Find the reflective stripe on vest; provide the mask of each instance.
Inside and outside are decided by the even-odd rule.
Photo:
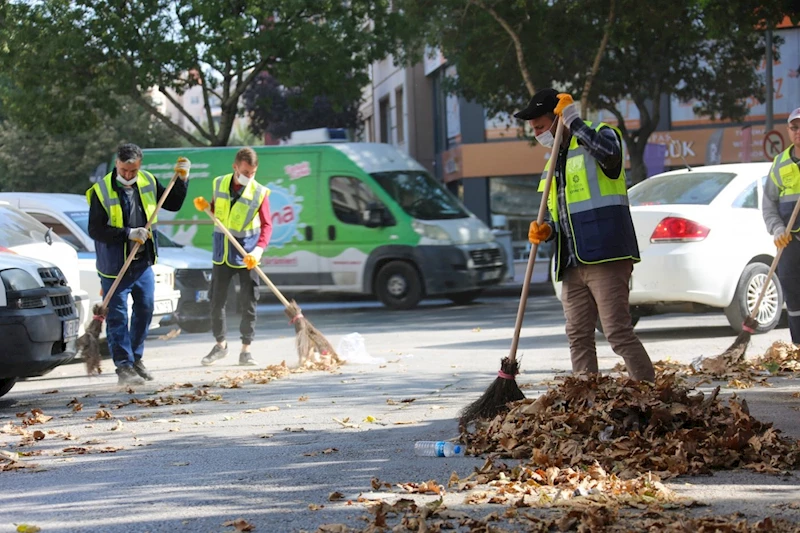
[[[792,145],[776,156],[770,170],[770,177],[777,187],[779,192],[779,211],[785,222],[788,223],[788,217],[790,217],[796,203],[800,197],[800,168],[793,160],[791,156]],[[791,232],[800,232],[800,227],[796,225]]]
[[[213,185],[214,214],[237,240],[240,244],[244,245],[245,241],[260,236],[261,222],[258,212],[264,200],[269,194],[269,189],[253,180],[244,188],[240,197],[231,205],[231,198],[230,191],[233,175],[229,174],[215,178]],[[238,267],[242,266],[229,261],[228,242],[221,229],[215,226],[214,233],[222,235],[223,248],[220,261],[213,261],[217,264],[227,263],[231,266]]]
[[[577,138],[573,136],[570,143],[566,166],[565,186],[567,209],[570,214],[589,211],[608,206],[629,206],[624,168],[621,168],[619,177],[615,179],[608,178],[599,165],[578,142]],[[558,222],[557,195],[557,187],[551,187],[548,202],[548,206],[553,221]],[[619,130],[604,123],[600,123],[594,129],[598,131],[603,127],[610,127],[620,136]],[[546,178],[542,178],[539,184],[538,191],[543,192]],[[548,160],[545,167],[545,175],[552,161]],[[593,160],[594,164],[586,164],[587,157]],[[585,122],[587,126],[592,126],[590,122]]]

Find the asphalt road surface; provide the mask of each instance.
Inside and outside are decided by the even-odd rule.
[[[388,497],[371,489],[371,478],[393,483],[419,482],[435,479],[444,485],[453,471],[464,477],[484,462],[484,458],[433,458],[413,456],[413,441],[450,439],[457,436],[458,411],[478,397],[494,379],[501,358],[508,353],[518,303],[514,297],[486,297],[469,306],[454,306],[442,300],[426,301],[415,311],[395,313],[369,300],[305,304],[304,313],[336,345],[346,334],[360,333],[368,353],[332,372],[296,373],[265,384],[243,383],[237,388],[223,387],[248,370],[237,366],[238,335],[230,335],[231,356],[208,368],[198,364],[213,344],[211,334],[184,334],[167,340],[151,336],[144,360],[157,379],[133,392],[118,389],[111,362],[105,360],[103,376],[89,378],[80,364],[62,366],[46,376],[21,382],[0,403],[0,427],[22,420],[37,408],[52,419],[28,428],[44,432],[43,440],[19,448],[20,436],[0,431],[0,451],[34,453],[22,460],[37,467],[0,473],[0,532],[15,531],[16,524],[34,524],[44,532],[211,532],[236,531],[223,523],[242,518],[259,531],[312,531],[329,522],[364,528],[365,507],[346,500]],[[777,477],[747,472],[729,472],[703,478],[677,478],[668,486],[711,505],[702,512],[726,513],[738,510],[753,517],[779,513],[772,505],[798,501],[800,486],[797,477]],[[570,369],[562,309],[554,297],[544,292],[531,294],[519,349],[523,371],[517,382],[530,384],[525,394],[532,398],[547,387],[542,382]],[[654,361],[669,358],[684,362],[722,352],[735,338],[721,314],[652,317],[642,319],[636,329]],[[793,379],[777,379],[773,387],[735,391],[747,399],[752,413],[793,437],[800,438]],[[279,307],[262,303],[253,354],[262,365],[295,364],[294,333]],[[762,353],[774,340],[789,340],[785,327],[754,338],[748,353]],[[597,337],[601,369],[605,372],[620,361],[599,333]],[[463,493],[447,495],[445,504],[463,509]],[[502,508],[488,505],[470,511],[480,516]],[[130,400],[155,403],[181,402],[157,406],[132,404]],[[331,503],[328,496],[339,491],[344,500]],[[416,496],[417,501],[431,501],[432,496]],[[236,334],[236,318],[228,326]]]

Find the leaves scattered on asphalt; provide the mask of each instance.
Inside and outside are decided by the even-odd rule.
[[[255,526],[244,519],[240,518],[238,519],[224,522],[222,525],[225,527],[234,527],[237,532],[246,532],[255,531]]]

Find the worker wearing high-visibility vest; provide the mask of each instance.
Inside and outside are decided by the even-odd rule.
[[[777,269],[778,276],[786,304],[791,338],[794,344],[800,344],[800,239],[800,216],[791,228],[787,228],[791,215],[800,196],[800,108],[796,108],[788,117],[787,133],[791,143],[789,147],[775,157],[764,187],[764,198],[762,204],[762,211],[767,229],[772,236],[777,247],[783,249]]]
[[[252,269],[259,264],[271,236],[272,228],[268,197],[270,191],[255,180],[258,164],[257,154],[250,148],[242,148],[235,156],[233,165],[234,173],[218,177],[213,180],[212,201],[210,205],[203,197],[195,198],[194,203],[199,211],[210,207],[214,214],[231,233],[247,253],[244,257],[229,243],[225,234],[215,226],[213,237],[213,264],[210,294],[211,306],[212,330],[216,343],[210,352],[201,361],[201,365],[208,366],[225,357],[228,353],[226,317],[226,304],[230,282],[235,276],[239,280],[242,314],[240,323],[241,349],[239,357],[239,365],[257,365],[250,351],[255,329],[259,278]]]
[[[540,225],[532,221],[528,238],[533,243],[557,239],[555,279],[562,281],[562,297],[573,372],[599,373],[595,342],[595,329],[598,317],[613,351],[623,358],[632,379],[654,381],[654,368],[647,352],[634,332],[628,299],[630,281],[634,263],[641,261],[629,207],[621,136],[618,130],[605,123],[592,124],[583,121],[570,95],[557,93],[554,89],[543,89],[535,94],[526,108],[514,116],[529,121],[539,143],[548,148],[553,146],[558,116],[562,117],[565,128],[556,161],[548,161],[548,165],[555,165],[553,182],[548,200],[549,220]],[[545,180],[541,179],[539,191],[543,191]]]
[[[142,361],[145,342],[154,311],[155,278],[151,266],[156,263],[158,253],[157,236],[145,229],[147,221],[154,212],[165,189],[152,174],[141,170],[143,153],[136,144],[123,144],[118,148],[114,169],[86,192],[89,209],[88,233],[95,242],[96,266],[104,295],[108,292],[136,241],[142,245],[109,302],[106,319],[106,330],[109,347],[120,385],[139,385],[154,378]],[[187,182],[191,165],[188,159],[181,158],[174,169],[179,178],[161,207],[169,211],[179,211],[187,193]],[[132,314],[129,325],[127,304],[129,294],[133,301]]]

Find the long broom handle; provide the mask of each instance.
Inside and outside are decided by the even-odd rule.
[[[225,234],[229,241],[243,257],[247,255],[247,253],[241,245],[222,222],[211,212],[210,207],[207,207],[204,211],[212,220],[217,227]],[[266,275],[258,264],[255,268],[259,276],[267,285],[273,293],[287,309],[290,308],[290,303],[282,294]]]
[[[118,287],[123,277],[133,260],[141,245],[140,243],[136,242],[123,265],[109,290],[106,294],[101,305],[103,309],[107,308],[110,301]],[[178,174],[175,174],[168,185],[158,202],[156,208],[148,219],[144,228],[149,230],[156,216],[172,189],[178,178]]]
[[[776,255],[772,263],[765,282],[754,307],[750,314],[750,319],[754,320],[757,313],[768,288],[773,275],[776,269],[780,258],[785,248],[778,248]],[[790,233],[800,212],[800,198],[798,198],[789,221],[786,231]]]
[[[516,319],[515,328],[510,351],[509,360],[516,361],[516,355],[530,287],[530,281],[532,276],[536,256],[538,249],[538,244],[532,244],[531,250],[529,256],[518,309]],[[550,163],[545,181],[545,184],[537,218],[537,222],[540,226],[544,221],[545,214],[547,207],[547,202],[557,161],[558,151],[560,147],[564,127],[563,118],[559,116],[554,142],[551,152],[550,159]]]

